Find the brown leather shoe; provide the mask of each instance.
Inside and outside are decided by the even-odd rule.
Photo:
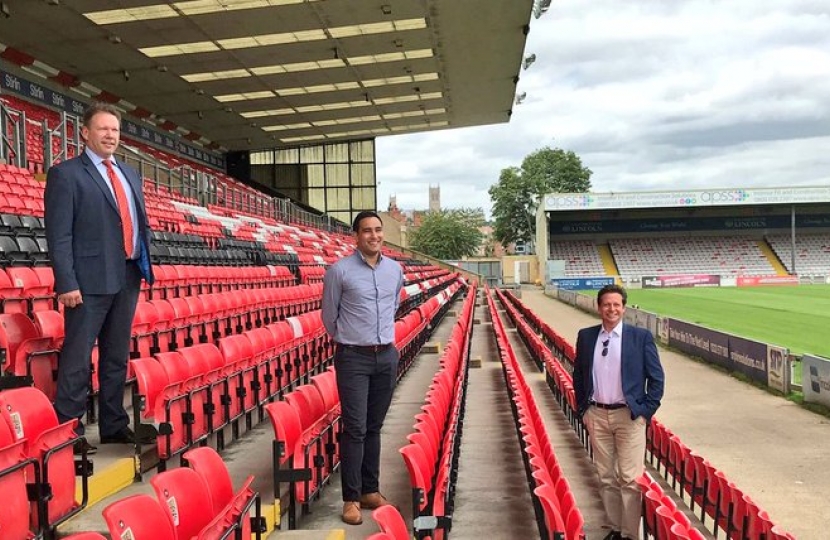
[[[361,507],[372,510],[384,506],[393,504],[385,498],[380,492],[375,492],[361,495],[360,501]]]
[[[360,525],[362,522],[361,506],[359,502],[353,501],[345,501],[343,505],[343,509],[341,518],[344,523],[351,525]]]

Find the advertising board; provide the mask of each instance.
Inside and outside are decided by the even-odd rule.
[[[647,276],[641,277],[642,288],[666,288],[689,287],[715,287],[720,286],[720,275],[698,274],[679,274],[677,275],[667,275]]]

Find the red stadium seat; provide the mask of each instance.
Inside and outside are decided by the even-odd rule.
[[[546,540],[554,540],[557,534],[565,534],[566,528],[565,522],[560,511],[558,500],[553,486],[549,485],[543,485],[534,489],[534,492],[540,500],[543,510],[547,532]]]
[[[151,496],[142,494],[127,497],[109,505],[102,512],[112,539],[149,540],[178,540],[172,523],[157,500]]]
[[[245,481],[245,485],[240,492],[235,494],[229,472],[224,462],[217,452],[208,446],[187,450],[183,456],[189,467],[202,477],[206,484],[212,501],[214,514],[220,514],[229,506],[233,505],[234,500],[253,482],[253,476],[249,476]],[[243,520],[241,524],[243,538],[250,538],[250,520]]]
[[[396,540],[409,540],[411,536],[403,519],[399,511],[392,505],[386,505],[375,509],[372,513],[373,518],[381,529],[381,531],[390,535]]]
[[[265,410],[271,421],[275,436],[273,463],[275,484],[273,493],[281,493],[280,484],[286,481],[289,485],[289,502],[287,509],[290,530],[296,527],[296,488],[299,483],[311,481],[311,470],[303,470],[299,475],[295,457],[302,444],[303,428],[298,411],[289,402],[281,401],[265,405]]]
[[[161,505],[174,527],[177,539],[191,538],[197,535],[211,520],[214,516],[212,509],[212,501],[209,491],[209,487],[202,476],[192,469],[184,467],[181,467],[160,473],[149,480]]]
[[[27,479],[26,467],[30,466],[34,461],[27,457],[23,441],[14,443],[0,435],[0,488],[4,501],[0,508],[0,530],[4,539],[19,540],[34,538],[30,528],[30,511],[27,490],[27,482],[35,482],[39,475],[33,474]],[[5,422],[0,421],[0,430],[6,430]],[[7,431],[7,435],[11,438],[11,433]]]
[[[79,440],[74,431],[77,419],[60,425],[50,400],[40,390],[30,387],[6,390],[0,393],[0,413],[12,430],[17,441],[26,440],[25,448],[27,456],[37,461],[42,472],[41,481],[50,486],[52,496],[36,501],[32,518],[42,532],[51,529],[83,509],[81,503],[75,500],[76,482],[76,470],[73,449],[73,444]],[[86,500],[87,481],[83,477],[82,486],[83,490],[82,501]],[[85,472],[88,468],[85,462],[82,467]]]

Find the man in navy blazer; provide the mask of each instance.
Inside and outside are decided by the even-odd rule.
[[[645,436],[646,426],[659,407],[664,388],[664,374],[651,332],[622,323],[628,296],[622,287],[608,284],[599,291],[597,304],[602,324],[580,330],[578,334],[573,379],[578,411],[589,433],[596,466],[601,486],[600,492],[611,531],[604,540],[639,539],[639,524],[641,513],[641,495],[637,480],[644,472]]]
[[[46,233],[55,279],[55,290],[64,309],[65,338],[59,361],[55,408],[60,422],[78,418],[78,434],[83,435],[84,427],[80,420],[85,413],[90,381],[90,358],[94,342],[98,341],[99,419],[100,442],[104,444],[133,442],[134,438],[123,402],[131,329],[142,278],[152,284],[153,276],[149,256],[150,237],[141,179],[136,171],[113,157],[120,140],[120,112],[110,104],[94,103],[85,112],[80,133],[86,144],[81,155],[49,168],[45,191],[45,211]],[[96,448],[84,440],[76,450],[93,453]]]

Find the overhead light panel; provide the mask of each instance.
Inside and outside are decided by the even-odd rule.
[[[418,49],[409,51],[344,58],[336,58],[314,61],[294,63],[269,65],[244,69],[240,69],[210,72],[200,72],[182,75],[183,79],[189,82],[201,82],[249,77],[251,74],[261,76],[346,67],[347,63],[354,66],[414,59],[429,58],[433,56],[433,49]]]
[[[311,29],[302,31],[259,35],[213,41],[207,41],[150,47],[140,48],[139,51],[150,57],[180,55],[219,50],[219,47],[232,50],[265,46],[318,41],[328,39],[326,32],[322,29]],[[336,27],[327,29],[334,39],[426,28],[426,19],[412,19]]]
[[[317,1],[319,0],[189,0],[184,1],[154,5],[84,13],[84,16],[96,24],[103,25],[135,22],[139,21],[172,18],[182,16],[191,16],[240,10],[273,7]]]
[[[273,91],[259,91],[257,92],[251,92],[231,94],[213,96],[217,101],[224,102],[229,102],[249,100],[262,99],[276,97]]]

